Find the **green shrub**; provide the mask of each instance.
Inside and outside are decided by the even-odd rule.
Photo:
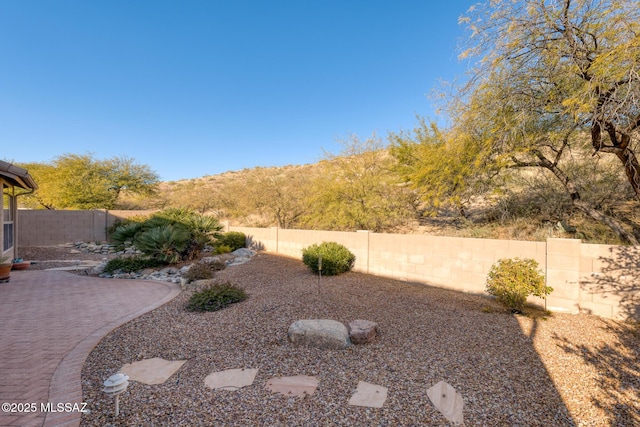
[[[151,258],[145,258],[137,256],[129,257],[115,258],[108,261],[103,272],[110,274],[120,271],[126,273],[139,271],[148,268],[153,268],[162,266],[167,264],[157,259]]]
[[[203,215],[188,209],[169,208],[155,213],[148,217],[141,217],[134,220],[123,221],[111,231],[110,238],[117,248],[121,249],[128,242],[132,242],[134,246],[148,256],[165,260],[171,263],[177,262],[183,259],[195,259],[205,246],[213,243],[215,239],[219,237],[222,226],[215,217]]]
[[[201,280],[209,279],[213,277],[214,272],[207,263],[202,262],[198,262],[191,265],[191,266],[186,272],[182,274],[182,277],[190,281]]]
[[[223,254],[232,252],[232,248],[230,246],[222,245],[216,245],[215,249],[215,253],[218,254]]]
[[[191,311],[216,311],[226,307],[231,304],[243,301],[248,298],[244,290],[228,282],[227,283],[210,285],[200,291],[196,292],[191,296],[187,305],[187,309]]]
[[[178,262],[182,257],[182,252],[188,247],[190,240],[190,234],[185,228],[177,225],[167,225],[155,227],[137,234],[134,243],[135,247],[148,256],[170,264]]]
[[[230,248],[229,252],[231,252],[246,246],[246,236],[243,232],[231,231],[222,234],[216,242],[216,246],[226,246]]]
[[[109,236],[111,241],[118,250],[123,250],[128,245],[132,244],[137,234],[143,231],[143,225],[139,223],[133,222],[128,222],[121,224],[111,232]]]
[[[319,245],[315,244],[303,249],[303,255],[302,259],[304,264],[310,268],[312,272],[317,274],[319,272],[318,263],[320,256],[322,257],[322,264],[321,269],[323,275],[337,275],[351,270],[355,262],[355,256],[343,245],[333,242],[324,242]]]
[[[497,263],[492,266],[487,278],[486,285],[486,291],[491,295],[496,296],[497,301],[508,307],[515,312],[520,312],[524,307],[527,297],[531,295],[540,297],[544,297],[554,290],[550,287],[545,285],[545,278],[538,270],[538,263],[532,259],[524,259],[515,258],[511,259],[500,259]]]
[[[222,270],[226,268],[226,264],[222,261],[200,261],[200,262],[193,264],[182,276],[190,281],[209,279],[213,277],[214,272]]]

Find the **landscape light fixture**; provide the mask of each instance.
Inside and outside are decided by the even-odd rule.
[[[118,373],[113,375],[104,381],[104,388],[103,390],[107,395],[115,397],[115,416],[117,417],[119,414],[119,395],[124,392],[127,388],[129,384],[128,380],[129,378],[126,374]]]

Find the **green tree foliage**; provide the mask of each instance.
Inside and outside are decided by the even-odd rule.
[[[306,180],[294,169],[287,170],[279,168],[257,168],[252,171],[244,182],[246,188],[243,197],[239,198],[240,193],[236,191],[232,193],[237,202],[236,208],[243,207],[249,211],[256,212],[270,224],[274,224],[281,228],[294,228],[298,223],[300,218],[308,209],[305,200],[308,195],[308,186]]]
[[[394,170],[394,159],[390,156],[380,140],[375,136],[364,141],[354,136],[346,141],[341,141],[344,150],[338,155],[327,154],[321,173],[317,174],[312,183],[314,189],[309,195],[309,213],[305,215],[301,221],[304,227],[333,230],[352,230],[365,229],[375,231],[390,230],[397,226],[405,224],[417,216],[417,197]]]
[[[487,171],[483,163],[483,157],[479,151],[481,147],[467,134],[457,135],[453,132],[442,132],[435,123],[428,123],[420,117],[419,122],[412,133],[405,132],[396,134],[392,133],[389,138],[392,144],[390,151],[397,161],[397,169],[400,175],[418,191],[430,214],[435,215],[443,207],[452,206],[464,217],[465,209],[473,197],[487,189],[486,180],[481,179]]]
[[[640,117],[640,12],[634,3],[609,0],[565,0],[553,2],[538,0],[523,2],[495,0],[480,8],[470,10],[469,16],[461,19],[470,29],[469,48],[463,52],[462,57],[477,56],[478,60],[467,85],[450,105],[453,126],[469,134],[482,157],[480,163],[495,168],[542,168],[555,177],[562,185],[573,206],[597,221],[607,225],[624,240],[635,244],[639,242],[630,230],[614,217],[605,213],[593,202],[584,198],[585,188],[580,182],[588,183],[590,177],[583,175],[578,178],[569,172],[567,162],[576,155],[586,158],[586,150],[590,149],[594,161],[609,153],[616,156],[635,196],[640,197],[640,169],[636,156]],[[624,192],[617,195],[623,199]]]
[[[64,154],[54,159],[50,164],[44,163],[27,163],[19,165],[27,169],[40,188],[32,195],[24,196],[22,202],[28,207],[36,208],[41,207],[48,209],[112,209],[118,206],[119,197],[124,193],[148,196],[155,194],[156,189],[159,178],[148,166],[135,163],[133,159],[125,157],[116,157],[105,160],[98,160],[89,154]]]

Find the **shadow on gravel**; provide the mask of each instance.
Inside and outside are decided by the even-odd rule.
[[[579,356],[596,371],[602,392],[598,397],[592,399],[593,405],[610,415],[610,426],[625,426],[640,425],[640,252],[640,248],[632,246],[619,246],[610,249],[610,256],[600,258],[603,273],[581,280],[581,288],[597,294],[613,294],[620,302],[621,309],[618,316],[622,319],[627,319],[626,323],[601,320],[600,327],[615,339],[609,342],[590,345],[573,346],[565,337],[556,336],[558,343],[566,353]],[[624,402],[636,402],[628,405]]]

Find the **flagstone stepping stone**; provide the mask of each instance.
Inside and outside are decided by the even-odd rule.
[[[286,396],[301,396],[305,394],[312,395],[320,382],[316,377],[303,375],[297,375],[299,376],[283,377],[274,377],[267,381],[266,388],[275,393],[279,393]]]
[[[252,384],[259,369],[248,369],[243,368],[239,369],[231,369],[218,372],[213,372],[204,379],[205,385],[213,389],[230,390],[234,391],[246,386],[248,386]]]
[[[326,349],[343,349],[348,347],[352,344],[349,338],[349,333],[346,326],[340,322],[328,319],[306,319],[299,320],[290,325],[288,332],[289,339],[293,344]]]
[[[120,372],[128,375],[130,380],[136,381],[151,385],[163,383],[181,367],[186,361],[170,361],[160,358],[152,358],[123,365]]]
[[[357,385],[356,391],[349,401],[349,405],[358,406],[362,406],[378,408],[382,408],[387,397],[388,389],[385,387],[361,381]]]
[[[463,404],[464,404],[462,395],[456,391],[454,387],[443,381],[442,380],[427,390],[427,395],[436,408],[444,415],[447,420],[457,425],[463,425]]]

